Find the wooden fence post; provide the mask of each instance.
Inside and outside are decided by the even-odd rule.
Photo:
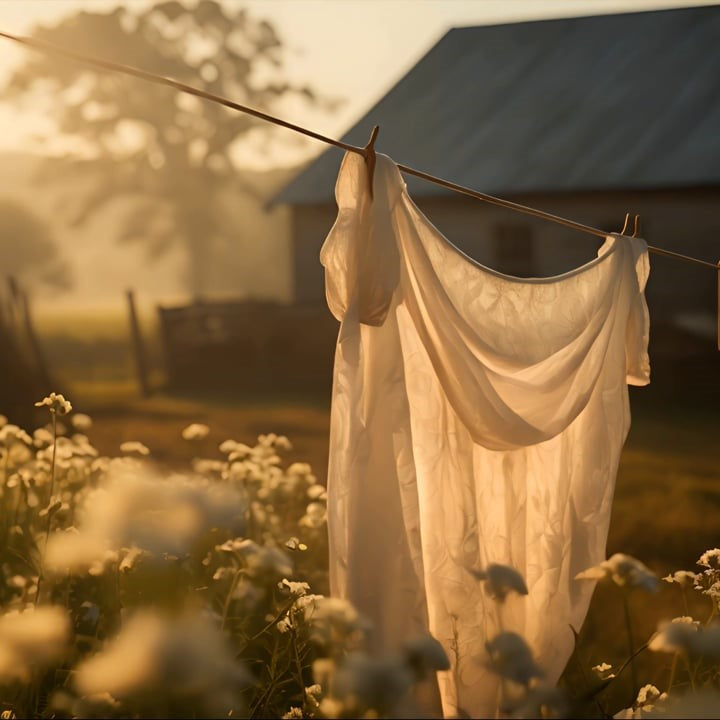
[[[126,294],[128,303],[129,319],[132,342],[136,364],[137,377],[141,393],[143,397],[148,397],[151,393],[148,375],[145,349],[140,329],[136,308],[134,292],[132,289],[127,289]]]

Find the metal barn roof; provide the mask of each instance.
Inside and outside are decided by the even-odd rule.
[[[364,146],[374,124],[381,125],[377,148],[400,162],[485,192],[506,193],[676,187],[720,184],[720,6],[688,8],[451,29],[385,96],[341,138],[347,142]],[[305,204],[333,202],[334,183],[343,152],[329,147],[276,196],[273,203]],[[409,176],[408,187],[414,196],[447,195],[450,191]]]

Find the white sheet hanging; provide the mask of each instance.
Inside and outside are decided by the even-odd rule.
[[[371,201],[364,160],[356,154],[346,154],[336,183],[339,215],[321,251],[329,308],[341,323],[335,359],[328,476],[331,592],[352,601],[374,624],[376,649],[389,651],[406,638],[428,630],[444,645],[454,667],[438,676],[444,715],[494,716],[498,702],[499,682],[484,666],[485,642],[499,631],[497,607],[466,569],[494,563],[510,564],[525,576],[530,595],[510,599],[503,610],[503,626],[524,635],[552,683],[558,679],[573,645],[569,623],[579,629],[587,610],[593,584],[573,581],[574,574],[603,560],[618,460],[630,423],[627,383],[643,386],[649,382],[648,313],[643,292],[650,268],[645,241],[610,235],[593,261],[561,276],[537,279],[515,279],[479,265],[448,242],[411,201],[397,167],[388,156],[378,155]]]

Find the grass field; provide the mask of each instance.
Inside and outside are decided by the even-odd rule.
[[[289,397],[182,397],[160,392],[147,399],[139,399],[133,375],[133,364],[122,320],[97,324],[98,333],[65,332],[57,323],[40,323],[46,351],[61,384],[78,410],[93,416],[92,440],[102,453],[117,453],[120,442],[136,439],[148,445],[157,461],[174,467],[205,451],[211,455],[221,441],[229,438],[248,443],[260,433],[273,432],[288,435],[294,446],[289,458],[309,462],[322,482],[326,474],[329,421],[329,394]],[[621,459],[607,553],[623,552],[636,556],[661,576],[676,569],[692,569],[702,551],[720,544],[720,420],[714,392],[679,398],[662,393],[662,377],[654,387],[631,390],[633,425]],[[627,654],[624,611],[616,588],[599,586],[581,635],[578,656],[585,669],[604,661],[617,665]],[[678,588],[664,583],[659,595],[630,597],[636,647],[646,640],[661,619],[685,614]],[[662,686],[668,671],[666,657],[644,652],[637,660],[639,680]],[[182,428],[191,422],[204,422],[212,429],[202,448],[179,441]],[[629,687],[618,682],[611,691],[610,708],[629,702]],[[156,344],[150,343],[156,382],[161,382],[161,358]],[[581,665],[573,658],[565,674],[573,686]],[[707,614],[708,604],[699,603],[695,610],[699,619]]]

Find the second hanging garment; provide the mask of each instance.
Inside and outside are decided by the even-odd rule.
[[[604,560],[616,471],[630,422],[627,384],[648,384],[648,314],[644,293],[649,267],[646,243],[640,239],[609,235],[594,261],[560,276],[538,279],[512,278],[478,264],[454,247],[412,203],[396,165],[386,156],[378,154],[371,199],[363,157],[347,153],[337,181],[338,217],[321,251],[329,308],[341,323],[334,366],[328,481],[331,593],[349,599],[372,623],[375,650],[392,652],[404,640],[428,631],[443,644],[453,667],[437,676],[444,716],[494,717],[499,699],[500,680],[487,668],[485,643],[500,631],[499,608],[469,571],[497,563],[513,566],[525,577],[529,595],[509,597],[502,611],[502,626],[526,638],[549,682],[556,682],[574,646],[569,624],[579,629],[587,611],[593,583],[573,581],[577,573]]]

